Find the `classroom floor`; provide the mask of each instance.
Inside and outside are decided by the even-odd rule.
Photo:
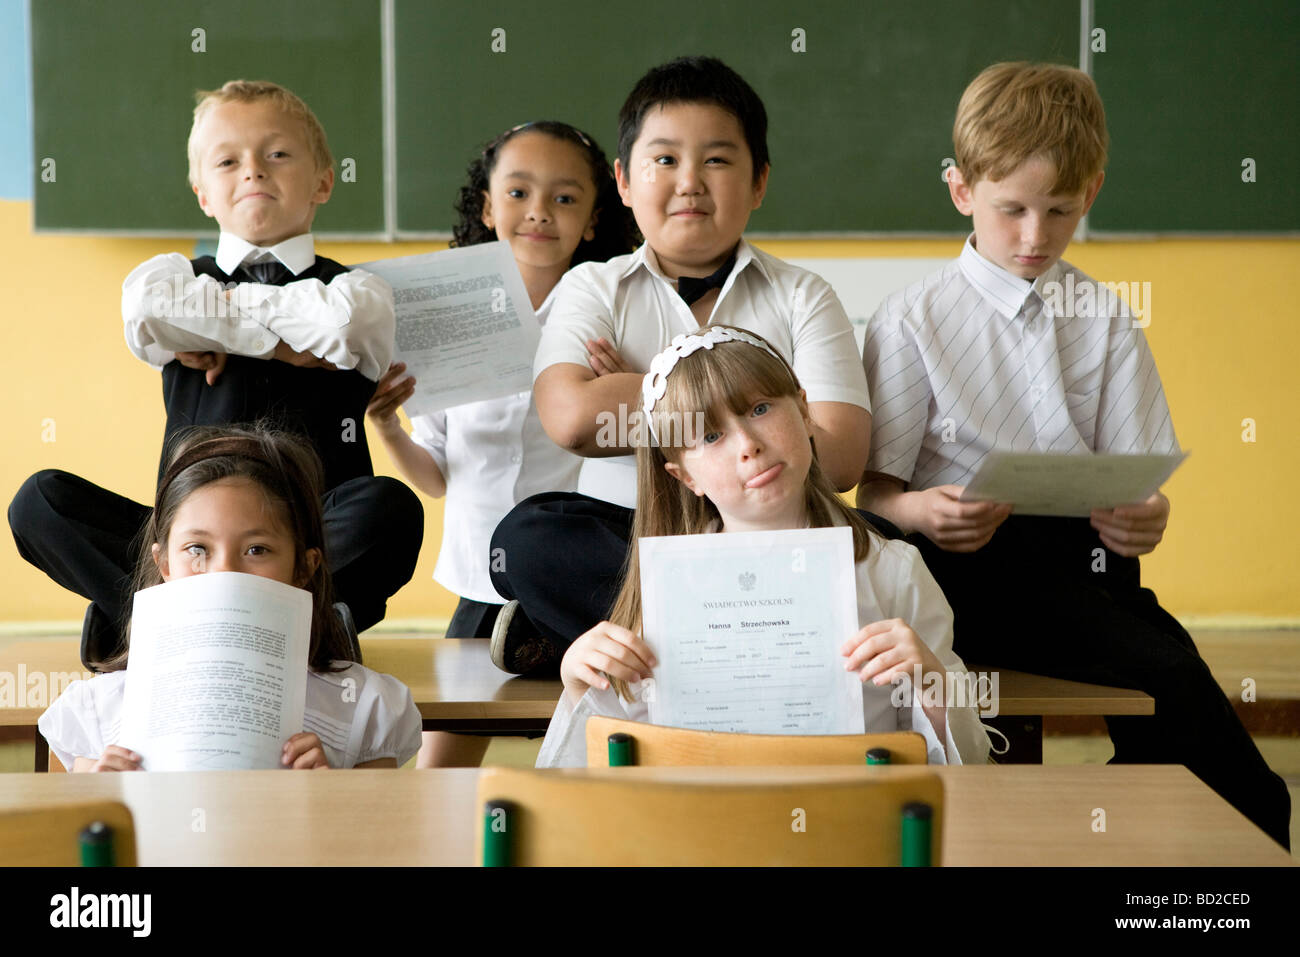
[[[1251,678],[1256,683],[1261,703],[1282,701],[1291,704],[1300,701],[1300,631],[1192,631],[1200,652],[1230,697],[1240,696],[1243,678]],[[1266,761],[1287,783],[1293,806],[1291,829],[1292,857],[1300,863],[1300,822],[1294,809],[1300,808],[1300,725],[1278,726],[1275,720],[1265,733],[1253,732],[1254,739]],[[1069,733],[1079,728],[1053,728],[1051,718],[1046,723],[1043,750],[1044,764],[1103,764],[1112,756],[1112,748],[1099,721],[1085,730],[1089,733]],[[483,764],[519,767],[533,767],[541,739],[493,738]],[[31,768],[32,744],[25,741],[0,741],[0,772],[27,772]]]

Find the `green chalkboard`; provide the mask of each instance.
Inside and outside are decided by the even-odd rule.
[[[751,221],[751,232],[792,235],[960,233],[968,224],[952,208],[939,173],[951,150],[951,126],[959,94],[980,68],[1002,59],[1032,59],[1077,64],[1083,25],[1079,0],[1011,0],[973,5],[962,0],[840,0],[799,6],[782,0],[660,0],[655,3],[419,0],[135,0],[50,0],[32,4],[36,226],[45,230],[210,234],[214,225],[200,213],[185,181],[185,146],[194,91],[236,77],[275,79],[303,95],[324,123],[337,159],[352,159],[356,181],[340,181],[315,223],[320,235],[446,236],[466,165],[484,141],[526,119],[557,118],[587,129],[614,156],[617,109],[637,78],[649,67],[681,54],[706,53],[722,57],[750,81],[768,105],[773,170],[767,200]],[[1089,220],[1094,235],[1182,232],[1284,233],[1300,230],[1299,9],[1293,0],[1263,0],[1240,7],[1209,0],[1094,0],[1091,65],[1106,103],[1112,140],[1107,182]],[[395,148],[385,184],[385,114]],[[395,79],[389,103],[382,92],[385,69]],[[195,52],[195,30],[203,30],[203,52]],[[385,10],[393,17],[385,46]],[[386,217],[385,186],[394,203]]]
[[[1247,4],[1176,0],[1096,0],[1094,22],[1106,51],[1092,53],[1092,70],[1106,103],[1112,146],[1105,185],[1089,217],[1093,232],[1282,232],[1300,230],[1300,7],[1292,0],[1260,0]],[[1250,172],[1245,160],[1254,160],[1254,183],[1242,179]]]
[[[55,0],[31,4],[35,169],[35,226],[42,230],[201,234],[215,232],[215,222],[202,214],[187,182],[186,143],[197,89],[211,89],[230,79],[272,79],[304,97],[324,126],[337,162],[353,159],[355,182],[337,181],[332,198],[316,215],[315,232],[326,235],[378,233],[384,228],[380,0],[222,0],[218,2]]]
[[[467,163],[485,140],[520,122],[544,118],[562,119],[588,130],[613,157],[618,107],[640,75],[651,66],[680,55],[706,53],[727,61],[755,87],[768,108],[773,169],[767,199],[750,221],[754,232],[956,232],[966,228],[951,204],[940,175],[942,160],[951,155],[951,128],[958,96],[981,68],[1000,59],[1078,60],[1080,23],[1078,0],[1016,0],[975,6],[956,0],[878,3],[846,2],[794,5],[785,0],[660,0],[652,5],[583,0],[562,6],[528,1],[441,4],[396,0],[397,228],[410,233],[451,229],[453,203]],[[794,51],[800,29],[806,53]]]

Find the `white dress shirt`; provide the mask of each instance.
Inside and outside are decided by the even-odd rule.
[[[947,601],[915,548],[900,540],[887,541],[873,534],[867,557],[856,565],[859,628],[880,620],[898,617],[908,623],[949,673],[965,673],[964,664],[953,650],[953,616]],[[863,685],[864,732],[916,731],[925,737],[929,764],[986,763],[991,745],[974,707],[946,706],[945,740],[942,744],[922,706],[921,689],[914,687],[911,707],[897,708],[891,699],[896,689],[889,684],[879,688],[869,682]],[[561,696],[537,759],[537,767],[586,766],[586,721],[592,714],[640,721],[648,721],[648,706],[640,697],[641,684],[630,685],[635,700],[625,702],[612,687],[604,690],[589,688],[575,708],[570,706],[567,693]]]
[[[362,270],[350,270],[326,284],[316,279],[296,280],[282,286],[248,282],[236,284],[228,300],[222,283],[210,276],[196,276],[190,260],[176,252],[154,257],[134,269],[123,283],[122,308],[127,344],[137,357],[159,369],[182,351],[217,351],[259,358],[270,358],[280,340],[299,352],[309,352],[343,369],[354,369],[376,382],[392,359],[395,325],[392,290],[383,279]],[[312,234],[301,234],[269,248],[257,247],[233,235],[221,233],[215,262],[228,275],[242,264],[278,260],[295,276],[314,265],[316,258]]]
[[[792,366],[810,402],[842,402],[871,410],[851,325],[833,288],[821,277],[762,252],[741,239],[735,265],[720,291],[708,321],[749,329],[765,337]],[[561,281],[551,319],[544,330],[534,363],[534,377],[553,364],[569,363],[588,368],[586,340],[605,337],[634,369],[645,371],[654,356],[669,346],[676,335],[696,331],[701,325],[657,263],[653,250],[645,243],[634,252],[602,263],[587,262],[569,271]],[[606,458],[588,457],[583,463],[577,491],[630,508],[636,504],[635,455]]]
[[[543,430],[530,390],[515,395],[461,405],[443,411],[412,417],[413,441],[429,451],[446,481],[443,533],[434,579],[448,590],[475,601],[500,605],[506,601],[494,590],[490,576],[490,538],[500,520],[524,498],[546,491],[574,491],[582,458],[555,444]],[[554,289],[536,313],[544,327],[556,295]]]
[[[376,672],[356,663],[349,663],[344,671],[320,673],[309,670],[302,730],[317,734],[331,768],[346,768],[382,758],[394,758],[399,767],[417,753],[421,744],[422,719],[407,687],[395,677]],[[98,759],[108,745],[118,744],[127,671],[122,670],[72,682],[38,719],[39,729],[64,767],[71,771],[75,757]]]
[[[1072,453],[1176,453],[1179,448],[1155,363],[1143,333],[1113,294],[1067,263],[1060,260],[1034,282],[1019,278],[986,260],[968,239],[959,258],[934,274],[888,297],[869,323],[862,357],[875,410],[868,470],[895,476],[914,490],[968,482],[990,450]],[[1086,282],[1098,290],[1093,317],[1054,314],[1054,295],[1042,296],[1046,283],[1079,290]]]

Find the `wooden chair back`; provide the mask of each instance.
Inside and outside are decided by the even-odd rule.
[[[918,801],[931,806],[929,858],[932,866],[941,863],[943,784],[935,773],[914,768],[822,769],[831,775],[783,774],[781,768],[747,772],[742,780],[674,780],[648,776],[637,769],[569,771],[492,768],[480,775],[476,819],[479,862],[531,866],[801,866],[896,865],[902,862],[903,806]],[[507,846],[504,862],[496,858],[503,841]]]
[[[593,716],[586,721],[587,761],[589,767],[609,767],[608,737],[620,732],[633,738],[633,764],[640,766],[773,766],[864,764],[867,750],[880,747],[890,751],[890,765],[926,765],[927,757],[925,738],[917,732],[896,732],[854,735],[767,735],[709,732],[659,726],[603,716]]]
[[[136,866],[136,841],[132,815],[126,805],[117,801],[99,800],[0,810],[0,859],[6,866],[49,866],[76,867],[82,864],[79,840],[80,833],[94,822],[102,822],[112,829],[115,866]]]

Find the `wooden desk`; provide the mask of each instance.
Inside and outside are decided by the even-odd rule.
[[[362,637],[362,651],[367,667],[399,677],[410,689],[427,730],[492,731],[545,731],[562,690],[561,682],[511,676],[494,667],[488,658],[488,642],[481,639]],[[999,672],[999,717],[990,721],[1012,740],[1013,763],[1041,763],[1042,716],[1046,714],[1154,714],[1154,700],[1142,692],[1086,684],[973,665],[971,672]],[[0,669],[18,677],[41,673],[48,686],[51,675],[79,677],[82,672],[76,639],[24,639],[0,641]],[[26,706],[0,709],[0,725],[33,727],[46,705]],[[36,741],[36,770],[44,770],[48,752],[43,741]]]
[[[368,668],[399,677],[410,689],[427,729],[484,730],[545,730],[562,690],[561,681],[524,678],[504,673],[491,664],[486,639],[398,638],[362,638],[363,657]],[[19,698],[14,707],[0,707],[0,726],[33,726],[48,704],[68,682],[89,674],[80,663],[78,640],[67,639],[0,640],[0,671],[12,673]],[[28,702],[18,679],[39,674],[45,687],[56,685],[54,692]]]
[[[0,672],[12,675],[12,689],[16,697],[12,704],[6,699],[0,706],[0,726],[15,726],[34,727],[40,716],[67,684],[90,674],[79,661],[79,640],[61,639],[0,639]],[[34,685],[29,680],[34,676],[40,676]]]
[[[109,798],[122,800],[133,811],[140,861],[143,865],[474,865],[477,769],[422,771],[130,773],[124,774],[0,775],[0,808],[68,799]],[[949,865],[1290,865],[1292,858],[1185,769],[1180,766],[976,767],[934,768],[946,784],[944,858]],[[782,769],[724,768],[623,768],[598,772],[677,780],[743,780],[858,777],[878,773],[907,773],[907,769],[847,767]],[[1092,831],[1094,808],[1106,810],[1106,832]],[[203,831],[195,833],[196,809],[202,810]]]
[[[366,667],[395,676],[408,686],[423,718],[425,730],[510,730],[545,731],[564,687],[557,679],[536,679],[510,675],[496,668],[489,659],[487,639],[467,639],[362,637],[362,654]]]
[[[974,674],[998,672],[999,676],[999,717],[982,719],[1007,737],[1010,751],[997,759],[1004,764],[1041,764],[1043,721],[1044,715],[1154,715],[1154,699],[1142,691],[1089,684],[970,663],[966,668]]]

